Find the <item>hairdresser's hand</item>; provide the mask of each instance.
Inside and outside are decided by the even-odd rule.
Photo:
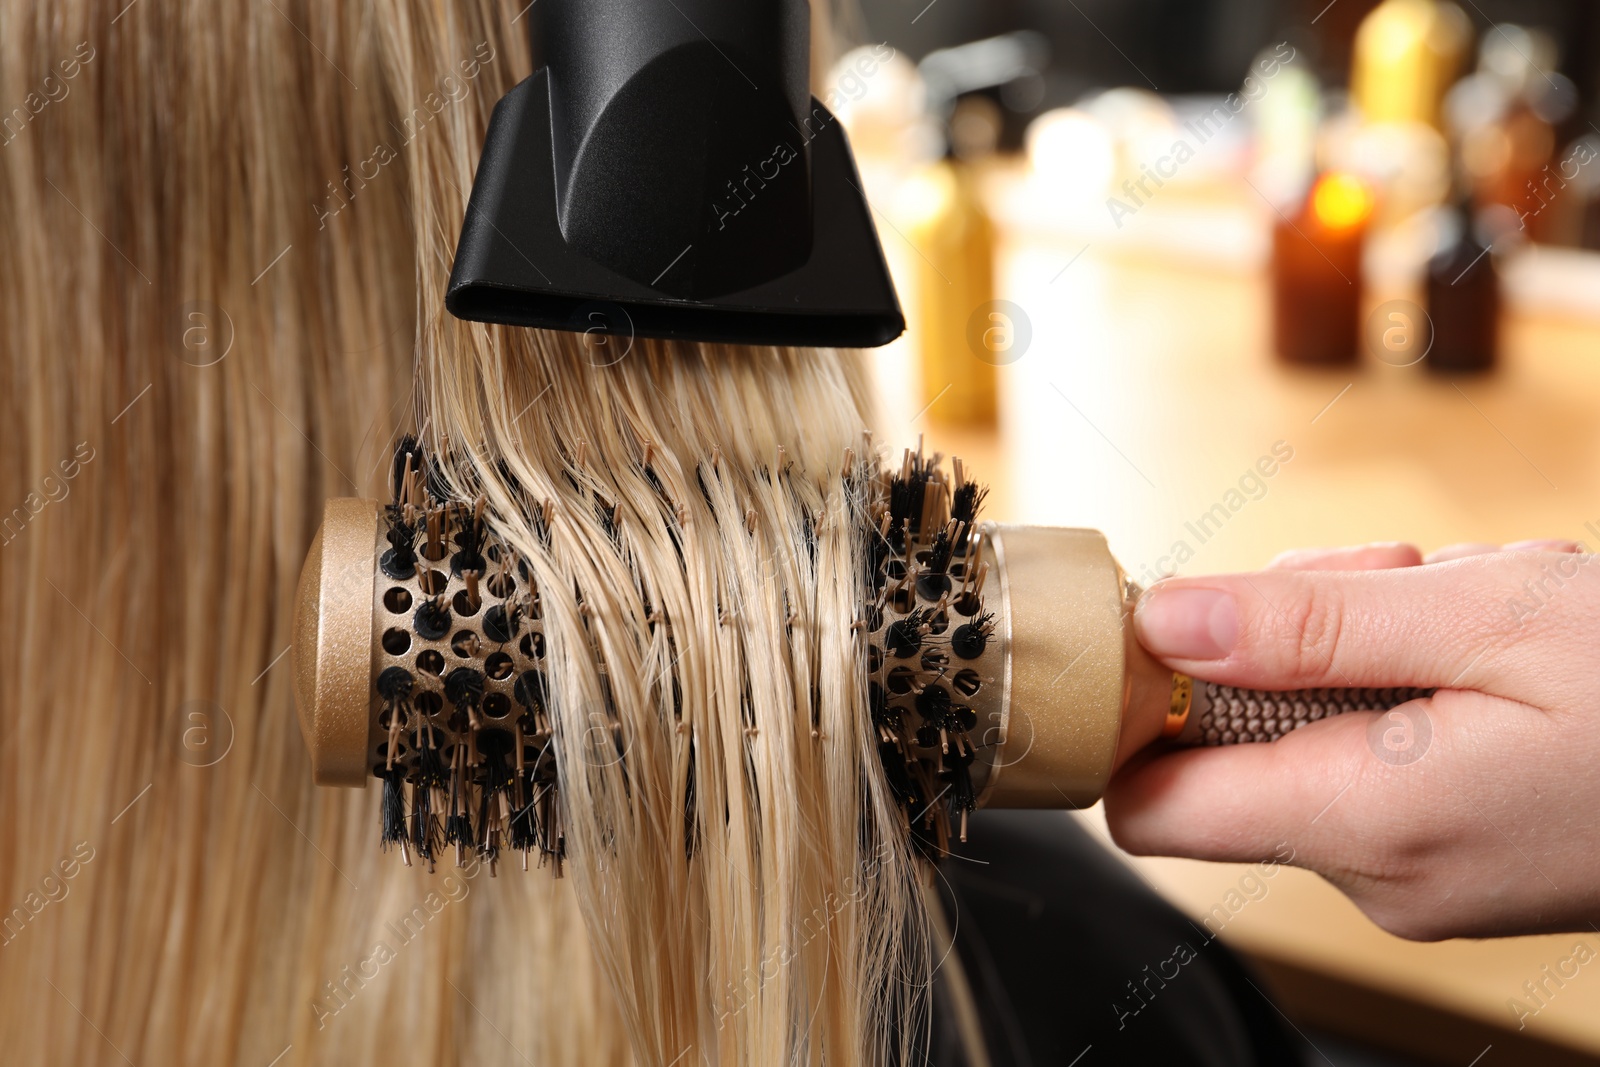
[[[1600,558],[1564,542],[1526,542],[1508,546],[1458,545],[1423,560],[1411,546],[1386,545],[1292,553],[1260,573],[1163,581],[1144,594],[1134,619],[1140,640],[1166,664],[1202,679],[1258,689],[1418,686],[1440,691],[1388,713],[1359,713],[1316,722],[1274,743],[1192,750],[1135,759],[1115,777],[1104,799],[1113,837],[1127,851],[1253,863],[1293,851],[1293,863],[1317,871],[1345,892],[1379,925],[1406,938],[1429,939],[1588,928],[1600,918]]]

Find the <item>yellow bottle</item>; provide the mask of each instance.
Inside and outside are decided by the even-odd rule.
[[[919,254],[913,257],[915,300],[911,328],[920,355],[922,403],[933,420],[955,425],[993,425],[997,416],[997,364],[1005,363],[1003,326],[973,328],[973,316],[982,317],[994,298],[995,227],[984,207],[973,168],[954,156],[932,164],[910,179],[903,191],[909,238]]]
[[[1418,122],[1440,128],[1442,98],[1458,75],[1472,38],[1471,23],[1461,8],[1447,0],[1384,0],[1363,20],[1355,38],[1351,80],[1352,100],[1367,122]]]

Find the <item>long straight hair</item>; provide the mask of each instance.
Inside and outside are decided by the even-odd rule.
[[[218,5],[202,0],[0,2],[0,313],[6,365],[0,420],[12,433],[0,476],[0,592],[12,621],[0,651],[0,1032],[17,1062],[294,1064],[364,1062],[595,1064],[893,1063],[917,1043],[930,964],[918,869],[878,773],[854,635],[862,572],[846,450],[865,460],[866,386],[851,353],[635,342],[620,356],[571,336],[465,324],[444,314],[441,297],[490,109],[529,69],[522,12],[483,0]],[[327,496],[382,496],[394,440],[419,431],[460,499],[484,498],[495,530],[531,564],[544,605],[568,862],[562,877],[513,865],[409,870],[378,850],[377,793],[315,789],[294,720],[287,654],[296,574]],[[596,721],[619,737],[620,759],[593,759]]]

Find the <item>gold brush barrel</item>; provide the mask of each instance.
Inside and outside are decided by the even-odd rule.
[[[337,497],[326,502],[323,523],[313,540],[298,583],[293,657],[296,697],[302,734],[311,758],[314,782],[321,785],[363,786],[370,774],[366,759],[373,702],[373,596],[376,580],[375,534],[380,519],[377,501]]]
[[[1164,738],[1185,745],[1214,745],[1270,741],[1319,718],[1361,710],[1384,710],[1432,692],[1424,689],[1326,689],[1268,692],[1198,682],[1161,666],[1133,638],[1132,614],[1140,589],[1127,579],[1098,530],[986,524],[983,541],[1000,581],[1001,596],[995,607],[1007,678],[998,705],[983,709],[1000,736],[979,791],[981,805],[992,808],[1084,807],[1097,801],[1115,768],[1136,752]]]
[[[1126,731],[1135,749],[1158,738],[1162,719],[1128,712],[1167,705],[1175,675],[1158,664],[1133,640],[1129,622],[1136,592],[1109,551],[1103,534],[1093,530],[986,524],[983,541],[999,581],[999,599],[991,601],[1002,640],[1006,677],[998,710],[1000,743],[978,795],[983,806],[1009,808],[1083,807],[1096,801],[1110,776]]]

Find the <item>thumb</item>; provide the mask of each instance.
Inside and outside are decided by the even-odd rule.
[[[1137,636],[1147,649],[1170,666],[1208,680],[1248,688],[1279,690],[1318,687],[1455,687],[1475,665],[1495,666],[1498,680],[1513,683],[1521,672],[1514,658],[1495,655],[1520,631],[1531,609],[1517,607],[1526,580],[1550,569],[1549,557],[1529,553],[1481,557],[1444,564],[1355,572],[1273,569],[1252,574],[1165,580],[1140,597],[1134,617]],[[1569,561],[1595,557],[1564,556]]]

